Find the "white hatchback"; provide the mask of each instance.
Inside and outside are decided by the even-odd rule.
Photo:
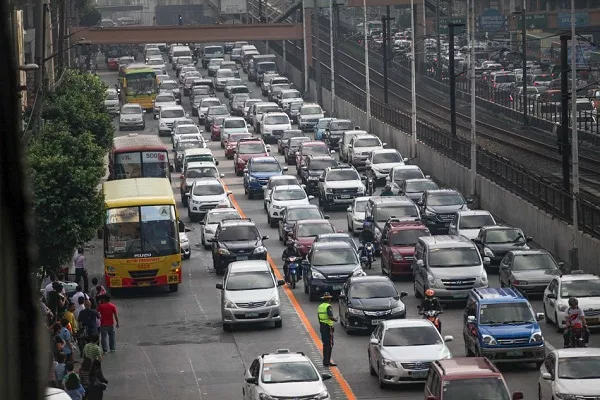
[[[214,237],[218,226],[221,221],[229,219],[242,219],[236,208],[216,208],[211,210],[207,213],[205,219],[201,223],[202,230],[201,233],[201,242],[205,249],[211,249],[211,241]]]
[[[192,222],[202,220],[205,215],[212,209],[219,207],[233,207],[229,197],[232,191],[226,191],[222,183],[219,179],[211,178],[206,178],[194,181],[189,191],[183,195],[187,196],[188,208],[188,216]]]
[[[569,349],[558,349],[553,351],[548,354],[544,363],[540,369],[540,376],[538,382],[538,396],[540,400],[561,399],[597,399],[600,392],[600,349],[596,348],[571,348]]]
[[[298,185],[283,185],[274,187],[271,192],[268,204],[268,217],[267,215],[268,222],[272,228],[277,227],[280,219],[282,218],[283,212],[287,206],[304,205],[309,205],[314,196],[308,196],[303,188]]]

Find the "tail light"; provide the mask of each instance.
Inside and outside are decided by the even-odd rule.
[[[495,82],[493,85],[493,88],[496,88],[497,86],[497,85]]]
[[[184,179],[185,178],[183,174],[181,174],[180,177],[180,179]]]

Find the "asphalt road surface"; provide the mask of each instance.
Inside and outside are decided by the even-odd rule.
[[[232,333],[223,332],[220,315],[219,292],[214,285],[222,280],[213,272],[211,254],[200,246],[200,225],[187,221],[187,210],[180,208],[182,219],[192,231],[188,234],[192,245],[192,259],[184,261],[183,283],[176,294],[152,288],[114,295],[113,301],[119,309],[121,327],[117,333],[117,352],[107,354],[104,363],[105,373],[110,382],[106,395],[113,400],[184,399],[241,399],[244,371],[257,356],[280,348],[301,351],[310,356],[317,367],[323,372],[318,339],[317,303],[309,301],[300,284],[294,291],[282,287],[283,328],[275,329],[270,326],[258,326],[234,329]],[[367,358],[368,335],[348,335],[337,325],[333,358],[339,367],[330,369],[335,378],[327,383],[333,399],[388,399],[401,397],[408,400],[423,399],[423,385],[411,385],[382,390],[378,386],[376,378],[370,376]],[[271,236],[266,243],[272,258],[280,270],[283,245],[277,240],[277,230],[268,226],[262,199],[248,200],[244,194],[242,179],[233,173],[233,161],[226,160],[218,142],[210,142],[209,134],[204,134],[213,153],[220,161],[219,170],[225,174],[224,182],[233,193],[234,202],[245,215],[256,222],[262,234]],[[537,398],[538,372],[532,364],[501,367],[511,391],[522,391],[527,399]],[[452,335],[455,340],[448,345],[454,356],[465,356],[462,335],[463,307],[448,308],[442,316],[444,335]],[[410,293],[404,300],[409,318],[416,318],[418,300],[414,297],[412,280],[395,281],[398,290]],[[562,336],[551,326],[541,323],[548,347],[562,346]],[[347,229],[345,210],[327,212],[337,229]],[[147,113],[145,134],[158,134],[158,123]],[[117,82],[117,73],[103,71],[99,74],[111,87]],[[174,193],[179,200],[179,173],[172,176]],[[260,97],[260,89],[252,82],[248,82],[254,97]],[[540,299],[531,302],[536,312],[543,312]],[[369,274],[381,274],[378,259]],[[499,286],[497,275],[490,274],[490,285]],[[182,104],[191,115],[189,99],[184,97]],[[101,276],[103,268],[99,264],[93,275]],[[281,159],[275,145],[271,153]],[[129,134],[117,130],[117,135]],[[170,138],[164,138],[165,143],[170,144]],[[169,74],[174,74],[167,63]],[[334,301],[335,314],[339,311]],[[293,166],[288,173],[295,173]]]

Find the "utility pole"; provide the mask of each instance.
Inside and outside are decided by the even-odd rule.
[[[414,11],[415,7],[414,0],[411,0],[411,32],[413,32],[411,35],[411,132],[412,136],[411,141],[412,145],[411,154],[412,159],[418,159],[417,149],[418,147],[417,126],[417,114],[416,91],[416,59],[415,50],[416,42],[414,33],[415,27],[415,20],[416,16]]]
[[[571,0],[571,93],[571,124],[572,174],[573,186],[572,191],[573,201],[572,215],[573,235],[574,233],[573,247],[571,250],[571,265],[573,270],[579,270],[578,247],[578,241],[579,223],[578,219],[579,183],[579,165],[578,142],[578,128],[577,124],[578,116],[578,112],[576,104],[577,92],[577,66],[578,40],[576,40],[576,25],[575,0]]]
[[[310,89],[309,81],[308,66],[308,34],[306,24],[307,8],[305,8],[305,4],[304,0],[302,0],[302,8],[301,13],[303,29],[303,70],[304,86],[303,90],[304,94],[308,93]]]
[[[317,82],[317,97],[316,101],[320,104],[323,105],[322,99],[323,95],[322,90],[321,58],[320,43],[320,37],[319,14],[320,8],[315,6],[313,14],[313,18],[312,22],[313,32],[315,43],[315,71],[316,75],[315,78],[315,82]]]
[[[523,72],[522,76],[523,98],[522,105],[523,103],[523,120],[525,125],[528,125],[528,104],[527,81],[527,42],[526,35],[527,37],[526,14],[526,0],[523,0],[523,5],[521,15],[522,33],[522,56]]]
[[[263,15],[263,0],[258,0],[258,9],[259,19],[259,23],[263,23],[264,22]]]
[[[470,51],[469,58],[470,93],[471,107],[471,138],[470,155],[471,159],[470,170],[471,174],[470,178],[471,196],[474,200],[477,196],[477,145],[476,122],[476,86],[475,63],[475,30],[474,7],[474,0],[468,0],[468,14],[467,25]]]
[[[46,20],[47,0],[40,0],[36,3],[35,7],[37,11],[35,14],[35,62],[39,68],[35,71],[34,80],[35,93],[34,98],[34,106],[32,112],[33,123],[34,123],[32,130],[37,134],[42,129],[42,108],[44,88],[44,74],[46,62],[45,61],[45,55],[46,47],[45,43],[46,39],[46,28],[45,30]]]
[[[460,24],[448,23],[449,37],[449,64],[448,69],[449,81],[450,97],[451,119],[451,133],[453,136],[457,136],[456,117],[456,101],[455,97],[456,91],[455,61],[454,38],[454,28],[463,26],[466,24]]]
[[[66,6],[65,1],[59,1],[58,8],[58,32],[57,55],[58,72],[60,75],[64,71],[65,67],[66,32],[67,18]]]
[[[382,51],[383,59],[383,79],[384,101],[387,105],[389,101],[388,72],[388,71],[392,53],[390,47],[391,28],[390,21],[395,19],[390,17],[389,16],[389,6],[387,6],[387,16],[381,16],[383,35]]]
[[[330,0],[330,16],[329,20],[330,24],[330,62],[331,98],[331,115],[329,116],[334,117],[336,114],[336,104],[335,79],[334,46],[334,19],[334,0]],[[337,9],[336,5],[335,9]]]
[[[367,131],[371,132],[371,103],[370,80],[369,53],[368,36],[368,22],[367,7],[366,0],[363,0],[364,19],[363,23],[364,37],[365,66],[366,104]]]
[[[569,152],[570,148],[569,139],[569,101],[568,78],[569,71],[568,48],[568,40],[571,39],[570,34],[563,34],[560,36],[561,46],[561,133],[559,141],[559,147],[562,158],[562,166],[563,184],[565,191],[571,192],[570,177]]]
[[[391,18],[391,9],[390,5],[386,5],[386,22],[385,27],[386,25],[387,39],[387,47],[388,61],[387,59],[388,66],[391,65],[392,57],[393,56],[392,49],[392,45],[393,41],[392,40],[393,36],[391,28],[391,23],[395,18]]]
[[[440,27],[440,0],[437,0],[436,5],[436,61],[437,59],[436,66],[436,77],[441,78],[442,69],[441,56],[441,50]],[[413,13],[414,15],[414,10]]]

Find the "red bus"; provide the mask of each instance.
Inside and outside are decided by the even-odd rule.
[[[126,136],[116,137],[111,151],[109,157],[109,180],[113,180],[148,177],[165,177],[171,180],[171,168],[167,146],[156,135],[141,135],[133,133]]]

